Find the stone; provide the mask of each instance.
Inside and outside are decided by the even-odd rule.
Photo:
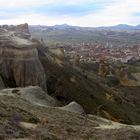
[[[17,96],[29,102],[34,105],[46,107],[51,106],[55,106],[57,105],[57,101],[53,98],[50,96],[39,87],[37,86],[27,86],[29,87],[21,88],[14,88],[4,89],[0,91],[1,95],[9,96],[10,95]]]
[[[61,109],[72,112],[80,114],[85,114],[85,112],[82,106],[77,103],[77,102],[74,101],[72,102],[67,105],[63,107],[58,107]]]

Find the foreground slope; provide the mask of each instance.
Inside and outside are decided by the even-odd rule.
[[[5,93],[4,95],[5,91],[0,91],[0,108],[1,112],[0,113],[1,117],[0,122],[0,139],[20,139],[22,138],[30,140],[36,139],[39,140],[66,140],[64,139],[73,140],[110,140],[119,140],[117,139],[126,140],[139,140],[140,134],[140,126],[130,126],[117,123],[95,116],[91,115],[81,115],[77,113],[74,113],[60,109],[56,107],[43,107],[39,105],[35,105],[34,103],[28,101],[23,98],[17,93],[13,92],[11,96]],[[18,91],[23,90],[27,91],[27,89],[22,88]],[[28,91],[30,88],[32,89],[33,87],[28,87]],[[17,89],[13,89],[14,92]],[[28,92],[25,93],[28,95]]]

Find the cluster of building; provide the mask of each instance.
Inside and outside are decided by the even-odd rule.
[[[106,45],[96,44],[87,44],[81,43],[83,44],[69,45],[60,45],[60,44],[54,47],[63,49],[65,53],[65,54],[72,62],[74,59],[78,59],[83,62],[91,62],[95,61],[98,62],[102,61],[111,62],[115,62],[117,61],[125,63],[129,61],[130,60],[139,60],[140,58],[140,45],[126,46],[121,47],[117,47],[110,45],[107,43]]]

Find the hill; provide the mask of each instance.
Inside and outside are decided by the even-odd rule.
[[[48,45],[58,43],[71,44],[76,43],[74,44],[81,43],[95,43],[106,44],[106,41],[114,46],[120,45],[121,46],[126,45],[130,45],[139,44],[140,42],[140,29],[139,25],[135,26],[124,25],[122,24],[116,26],[104,27],[99,27],[95,28],[89,27],[82,27],[72,26],[65,24],[64,25],[46,26],[31,26],[29,27],[31,34],[35,37],[39,38],[43,38]]]

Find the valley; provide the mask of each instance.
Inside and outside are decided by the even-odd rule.
[[[98,29],[97,34],[95,29],[75,27],[70,27],[67,25],[60,26],[50,27],[36,26],[30,27],[27,23],[15,26],[5,25],[0,25],[0,118],[0,139],[5,140],[15,139],[40,140],[95,140],[139,140],[140,136],[140,65],[139,52],[140,48],[139,43],[139,39],[135,40],[136,38],[131,34],[139,35],[139,31],[135,29],[127,29],[127,37],[122,38],[121,36],[125,31],[120,31],[120,29]],[[119,42],[115,43],[114,39],[108,42],[106,41],[106,37],[109,39],[105,32],[113,32],[109,30],[114,30],[115,34],[121,33],[118,38]],[[80,31],[86,35],[85,42],[81,37],[77,38]],[[65,34],[62,35],[58,30],[73,35],[73,39]],[[127,41],[128,34],[132,36],[131,40]],[[93,42],[89,42],[88,37],[89,35],[93,40]],[[52,36],[48,36],[49,32]],[[53,34],[53,32],[56,36],[56,39]],[[76,38],[76,41],[71,41]],[[105,37],[102,38],[103,33]],[[96,38],[97,35],[99,39]]]

